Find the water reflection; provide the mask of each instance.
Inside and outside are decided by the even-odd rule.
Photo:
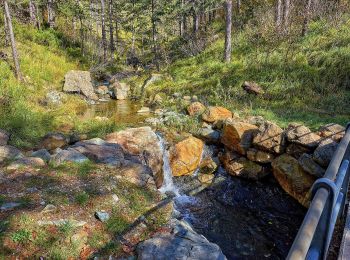
[[[110,100],[112,101],[102,103],[95,105],[90,105],[86,110],[82,112],[81,118],[85,120],[92,119],[96,117],[106,117],[114,121],[119,124],[124,124],[128,126],[132,126],[139,125],[147,118],[152,115],[149,113],[143,113],[141,114],[136,112],[142,107],[141,102],[129,100]]]

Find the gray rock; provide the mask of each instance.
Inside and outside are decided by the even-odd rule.
[[[221,135],[220,131],[214,130],[210,127],[204,127],[199,130],[199,132],[198,137],[208,143],[212,144],[219,143],[220,141]]]
[[[150,124],[148,125],[156,126],[161,124],[163,122],[158,118],[147,118],[145,121],[145,123]]]
[[[37,151],[34,151],[31,155],[31,157],[35,157],[43,159],[45,162],[49,162],[51,158],[51,156],[49,152],[45,149],[41,149]]]
[[[345,127],[342,126],[338,124],[332,123],[331,123],[324,126],[321,126],[319,130],[321,136],[325,138],[331,138],[336,141],[340,141],[343,137],[345,134]]]
[[[2,145],[4,146],[0,146],[0,163],[2,163],[7,160],[19,159],[23,157],[23,155],[21,152],[21,151],[14,147],[9,145]]]
[[[330,139],[325,139],[327,140],[323,140],[315,150],[313,155],[313,159],[320,165],[325,168],[328,167],[329,164],[337,148],[337,144],[334,140]]]
[[[6,211],[13,210],[15,208],[20,206],[22,204],[14,202],[8,202],[10,203],[5,203],[1,205],[0,210],[2,211]]]
[[[55,91],[57,90],[52,90],[47,93],[44,101],[46,105],[53,105],[57,106],[62,104],[62,101],[64,97],[64,94],[61,92]]]
[[[5,130],[1,129],[0,130],[0,144],[1,146],[6,145],[8,144],[9,138],[10,137],[9,132],[8,134]]]
[[[143,260],[166,260],[170,259],[203,260],[225,260],[226,258],[219,247],[215,244],[210,242],[203,236],[196,233],[189,225],[184,222],[177,221],[172,234],[164,233],[158,234],[152,238],[140,243],[137,248],[138,259]]]
[[[124,154],[123,150],[121,146],[117,144],[104,142],[102,145],[96,144],[100,141],[95,139],[96,143],[90,141],[92,140],[89,140],[85,141],[79,142],[72,146],[70,147],[73,149],[84,155],[91,160],[98,163],[106,163],[108,164],[112,162],[110,161],[120,161],[124,159]]]
[[[7,166],[7,170],[16,170],[21,168],[22,167],[27,167],[25,166],[34,167],[42,167],[46,166],[46,164],[43,159],[36,157],[26,157],[18,159]]]
[[[47,213],[55,212],[57,209],[58,208],[54,205],[50,204],[46,205],[45,208],[40,212],[44,214]]]
[[[89,71],[75,71],[73,70],[68,72],[65,76],[65,81],[63,89],[63,91],[70,93],[80,93],[82,94],[89,99],[94,100],[98,100],[98,98],[94,91],[94,88],[92,84],[91,75]]]
[[[64,150],[60,151],[52,156],[51,161],[53,163],[57,165],[61,164],[64,162],[68,162],[83,163],[90,160],[86,157],[86,156],[79,152],[71,148],[66,149],[68,150]]]
[[[307,154],[303,154],[298,160],[299,164],[305,171],[311,175],[316,176],[314,177],[320,178],[324,176],[325,170],[320,166],[313,160],[311,155]]]
[[[103,211],[99,211],[95,212],[95,217],[99,220],[103,222],[104,222],[108,221],[110,217],[108,213]]]
[[[112,98],[114,98],[118,100],[123,100],[127,99],[127,98],[129,94],[130,88],[126,83],[122,83],[116,82],[112,85]]]
[[[289,142],[299,144],[308,148],[316,148],[318,145],[320,141],[321,137],[318,135],[314,133],[312,133],[310,129],[303,125],[295,123],[291,123],[286,131],[286,135],[287,139]]]

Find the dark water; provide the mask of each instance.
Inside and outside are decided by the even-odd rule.
[[[228,176],[221,181],[215,184],[193,197],[184,196],[179,198],[176,203],[177,208],[185,219],[189,221],[197,232],[203,235],[210,241],[218,244],[228,259],[285,259],[289,249],[302,222],[306,210],[284,192],[273,179],[272,177],[262,182],[252,182]]]
[[[110,100],[112,101],[105,102],[95,105],[91,105],[85,110],[81,113],[82,119],[92,119],[96,117],[106,117],[110,119],[115,121],[116,123],[123,124],[127,126],[133,126],[141,124],[147,118],[152,115],[149,113],[136,113],[142,106],[140,102],[131,100]]]

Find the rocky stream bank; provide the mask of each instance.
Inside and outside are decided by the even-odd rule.
[[[48,133],[37,147],[30,151],[22,151],[8,144],[12,136],[4,130],[0,130],[0,190],[1,248],[7,256],[42,256],[50,258],[54,249],[44,243],[68,248],[76,258],[107,257],[118,259],[133,257],[140,259],[236,259],[249,258],[284,259],[310,202],[310,188],[316,179],[322,177],[340,140],[344,134],[345,127],[335,124],[327,124],[314,133],[304,125],[292,123],[285,129],[258,116],[243,118],[223,107],[205,106],[194,96],[186,96],[176,93],[170,99],[186,104],[186,114],[159,108],[162,98],[156,95],[149,98],[149,105],[137,112],[146,116],[142,120],[143,127],[130,128],[109,134],[101,138],[89,139],[83,134]],[[99,87],[92,90],[78,89],[77,85],[89,85],[91,81],[90,75],[80,74],[79,84],[67,76],[64,90],[68,92],[80,92],[92,101],[103,102],[103,98],[115,95],[116,99],[126,99],[130,88],[114,80],[111,87]],[[173,124],[186,124],[194,117],[200,121],[199,127],[192,133],[168,131],[167,127]],[[65,226],[70,226],[70,233],[65,233]]]

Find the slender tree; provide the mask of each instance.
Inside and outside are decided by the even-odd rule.
[[[304,18],[303,22],[301,35],[304,36],[305,36],[308,30],[308,27],[311,14],[312,4],[312,0],[307,0],[307,2],[305,6],[304,13]]]
[[[283,5],[282,0],[278,0],[276,1],[275,14],[275,25],[278,32],[281,30],[282,23],[283,19]]]
[[[109,20],[109,25],[110,43],[110,48],[112,58],[115,50],[114,34],[114,30],[113,26],[114,22],[113,17],[113,0],[109,0],[108,8]]]
[[[47,3],[48,20],[48,23],[50,28],[54,28],[55,26],[55,19],[56,19],[55,15],[54,4],[54,0],[48,0]]]
[[[6,22],[7,26],[7,30],[6,30],[11,43],[12,53],[15,70],[15,72],[17,79],[21,80],[22,78],[18,56],[18,54],[15,39],[12,25],[12,21],[10,13],[10,11],[7,0],[3,0],[5,17]]]
[[[231,61],[232,41],[231,39],[232,35],[232,0],[226,0],[225,3],[226,20],[225,27],[225,42],[224,57],[224,61],[228,63],[229,62]]]
[[[107,59],[107,40],[106,36],[105,19],[105,4],[104,0],[101,0],[101,20],[102,38],[103,56],[103,60],[106,61]]]

